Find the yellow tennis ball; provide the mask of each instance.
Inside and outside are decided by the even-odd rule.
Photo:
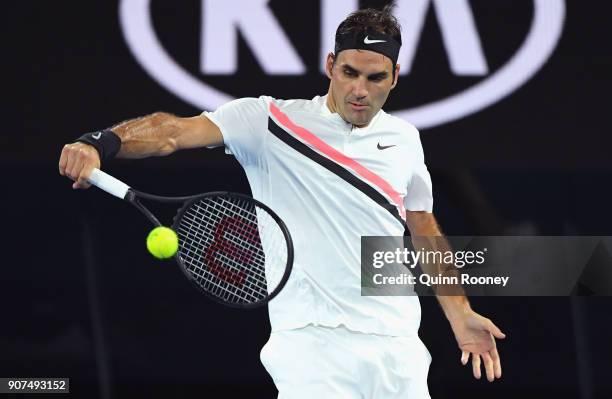
[[[151,230],[147,237],[146,243],[148,251],[155,257],[159,259],[164,259],[171,258],[178,251],[178,238],[175,232],[171,228],[160,226]]]

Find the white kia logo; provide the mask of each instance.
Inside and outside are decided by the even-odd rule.
[[[563,0],[533,0],[533,18],[528,32],[520,47],[504,65],[490,74],[469,3],[465,1],[429,0],[399,0],[396,12],[403,27],[403,44],[398,60],[403,75],[410,73],[428,7],[433,4],[452,73],[458,76],[483,76],[478,83],[456,94],[412,108],[392,112],[422,129],[456,120],[479,111],[506,97],[534,76],[552,54],[561,36],[565,15],[565,4]],[[237,71],[238,31],[245,37],[250,49],[264,72],[269,75],[299,75],[307,73],[305,64],[269,8],[267,0],[201,0],[203,10],[200,63],[201,72],[205,75],[231,75]],[[179,97],[200,109],[213,110],[234,98],[204,82],[180,66],[162,46],[153,28],[150,10],[150,0],[122,0],[119,9],[120,22],[126,42],[136,59],[155,80]],[[358,8],[359,0],[321,0],[321,61],[334,46],[334,33],[337,25],[347,14]]]

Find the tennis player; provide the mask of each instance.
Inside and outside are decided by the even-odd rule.
[[[338,26],[335,39],[335,51],[327,56],[326,71],[330,83],[327,95],[307,100],[281,100],[266,96],[231,101],[214,111],[188,118],[159,113],[121,123],[109,129],[84,135],[77,142],[64,146],[59,163],[60,173],[74,180],[73,188],[88,188],[87,177],[93,168],[116,155],[123,158],[138,158],[167,155],[181,149],[224,146],[227,153],[235,156],[245,170],[254,197],[270,206],[287,224],[295,244],[294,269],[285,288],[269,305],[272,334],[261,352],[261,360],[279,390],[279,398],[428,398],[427,377],[431,356],[419,338],[420,306],[417,296],[360,296],[360,236],[402,236],[406,225],[412,236],[442,236],[432,211],[432,184],[425,164],[418,131],[414,126],[383,111],[382,107],[397,84],[400,67],[397,63],[401,43],[400,26],[387,7],[383,10],[363,9],[351,14]],[[438,296],[439,301],[458,343],[464,366],[471,359],[474,377],[481,378],[481,361],[489,381],[500,378],[502,371],[495,340],[505,335],[488,319],[474,312],[465,296]]]

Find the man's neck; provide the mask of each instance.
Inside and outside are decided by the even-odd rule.
[[[337,110],[337,109],[333,96],[331,92],[331,87],[328,91],[327,95],[326,104],[328,108],[331,113],[338,113]]]

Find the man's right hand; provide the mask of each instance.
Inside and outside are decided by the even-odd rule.
[[[99,155],[96,149],[92,146],[88,144],[80,142],[75,142],[64,146],[62,150],[59,163],[59,171],[60,175],[66,176],[74,181],[72,189],[88,189],[91,185],[87,179],[94,168],[100,168],[101,163]]]

